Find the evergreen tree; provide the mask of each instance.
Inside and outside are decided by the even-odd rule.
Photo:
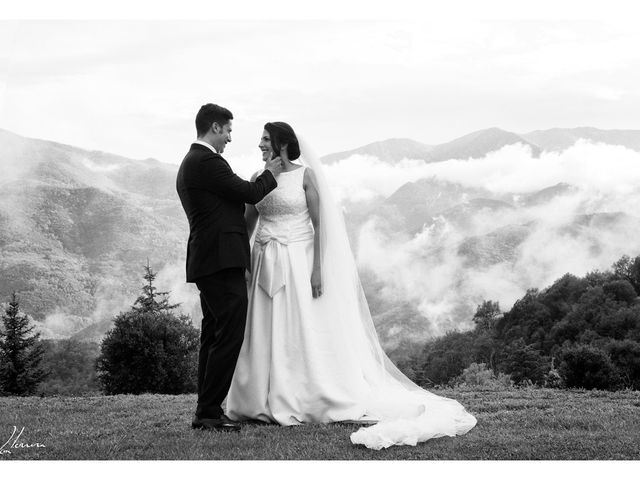
[[[137,312],[156,312],[169,311],[174,309],[180,304],[169,304],[168,299],[169,292],[157,292],[157,288],[153,284],[157,274],[153,272],[150,266],[148,257],[147,259],[147,263],[144,267],[145,271],[144,279],[148,282],[142,287],[143,293],[136,300],[132,309]]]
[[[0,391],[5,395],[16,395],[33,394],[38,384],[46,378],[47,374],[40,366],[44,353],[44,349],[40,342],[40,333],[32,333],[35,328],[34,324],[30,326],[31,319],[20,311],[18,297],[14,291],[2,317],[3,331],[0,332]]]
[[[101,351],[96,363],[99,379],[106,394],[125,394],[156,393],[175,394],[196,392],[197,386],[197,360],[199,348],[199,333],[186,315],[175,315],[172,310],[178,306],[169,304],[167,292],[157,292],[154,284],[155,276],[147,261],[144,278],[148,282],[142,287],[143,292],[129,311],[120,314],[115,318],[114,326],[106,335],[101,344]]]

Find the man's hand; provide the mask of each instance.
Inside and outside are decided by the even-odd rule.
[[[277,176],[282,170],[282,165],[281,158],[278,156],[266,161],[265,169],[270,170],[274,177],[278,177]]]

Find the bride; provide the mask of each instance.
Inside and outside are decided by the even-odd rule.
[[[293,162],[301,157],[300,143],[292,128],[284,122],[266,123],[259,146],[263,153],[263,160],[280,155],[284,169],[278,177],[278,186],[257,205],[247,205],[245,215],[250,235],[255,234],[252,252],[247,321],[244,340],[226,402],[227,414],[233,420],[254,419],[284,425],[307,423],[351,422],[365,425],[351,435],[351,442],[376,449],[397,445],[412,445],[435,437],[462,435],[475,426],[477,420],[455,400],[438,396],[417,386],[397,369],[382,350],[375,330],[350,248],[340,208],[333,198],[319,161],[304,148],[301,165]]]

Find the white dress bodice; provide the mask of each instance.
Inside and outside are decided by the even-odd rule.
[[[270,239],[275,239],[284,244],[308,240],[313,237],[313,230],[306,199],[303,183],[305,166],[294,170],[280,173],[277,178],[277,187],[255,205],[259,213],[258,227],[256,233],[256,242],[263,243]]]

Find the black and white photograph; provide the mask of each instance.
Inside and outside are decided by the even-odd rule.
[[[224,3],[187,0],[167,8],[147,2],[116,2],[118,9],[92,12],[78,2],[6,13],[0,22],[0,461],[27,465],[92,460],[111,465],[126,461],[197,461],[201,474],[263,461],[284,466],[300,460],[339,465],[385,461],[447,475],[443,460],[468,470],[514,461],[596,461],[606,472],[640,462],[640,28],[630,2],[541,2],[519,10],[508,2],[456,2],[439,10],[429,2],[328,2],[305,7],[289,1]],[[531,464],[510,463],[514,473]]]

